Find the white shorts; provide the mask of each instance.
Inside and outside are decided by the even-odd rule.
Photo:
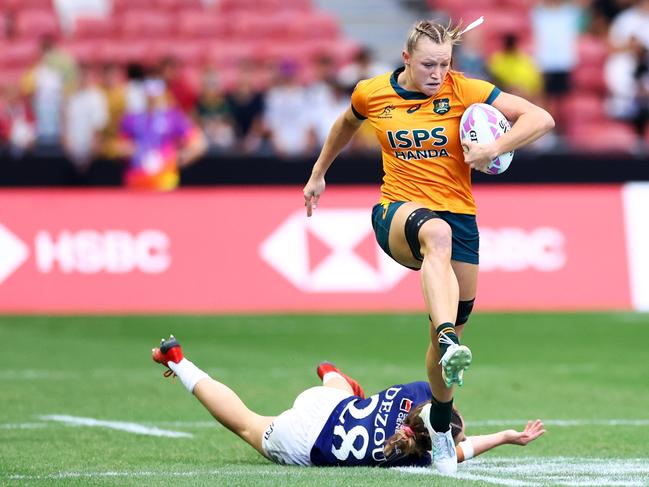
[[[305,390],[295,400],[292,408],[280,414],[266,430],[263,437],[262,446],[268,458],[279,464],[308,466],[312,464],[310,458],[310,452],[325,424],[335,407],[344,399],[353,395],[349,392],[329,387],[319,386]]]

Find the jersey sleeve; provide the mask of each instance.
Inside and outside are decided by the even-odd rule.
[[[492,104],[496,97],[500,94],[501,90],[491,83],[486,81],[477,79],[465,78],[458,86],[458,94],[460,98],[467,107],[475,103],[481,103]]]
[[[359,120],[363,120],[367,119],[368,115],[368,99],[367,80],[359,82],[356,86],[352,94],[351,99],[351,107],[354,114]]]

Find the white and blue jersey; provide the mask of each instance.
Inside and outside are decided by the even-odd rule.
[[[431,399],[432,394],[428,382],[414,382],[406,384],[396,385],[365,399],[353,396],[345,399],[336,406],[324,425],[311,450],[310,456],[311,464],[319,466],[376,466],[429,465],[431,460],[428,454],[423,457],[412,456],[386,459],[383,450],[386,440],[397,431],[412,408]]]

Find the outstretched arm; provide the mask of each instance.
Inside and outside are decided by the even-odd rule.
[[[457,445],[458,462],[470,459],[494,448],[499,446],[508,444],[524,446],[533,441],[545,433],[543,422],[538,419],[534,421],[529,421],[523,431],[517,431],[512,429],[486,435],[475,436],[471,436]]]
[[[325,181],[324,176],[336,157],[349,142],[363,122],[355,115],[350,107],[344,113],[340,115],[331,128],[320,154],[314,166],[309,180],[303,190],[307,215],[309,218],[317,205],[320,197],[325,188]]]

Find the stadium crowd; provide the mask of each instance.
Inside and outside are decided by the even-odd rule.
[[[153,64],[135,62],[125,63],[76,58],[68,52],[62,36],[44,35],[39,38],[40,50],[38,58],[21,76],[19,83],[4,84],[0,96],[0,141],[11,156],[20,157],[35,147],[60,147],[82,172],[97,158],[124,158],[120,142],[125,117],[147,110],[148,86],[164,86],[166,105],[177,109],[191,126],[200,127],[212,153],[277,156],[284,158],[313,156],[322,143],[334,119],[348,106],[350,94],[358,80],[395,68],[399,60],[388,66],[373,60],[370,50],[358,47],[343,64],[333,51],[314,52],[309,60],[289,56],[264,60],[256,56],[238,59],[234,70],[223,73],[218,65],[207,62],[189,70],[182,59],[169,55]],[[631,151],[646,151],[649,104],[649,0],[543,0],[529,7],[529,24],[525,27],[492,18],[466,36],[455,57],[455,67],[471,76],[494,81],[502,89],[528,98],[549,109],[557,121],[557,131],[536,144],[537,151],[565,146],[566,141],[598,148],[597,128],[606,127],[609,143],[615,144],[615,134],[625,133],[619,140]],[[454,11],[462,2],[424,1],[429,15],[446,12],[470,21],[477,9]],[[348,151],[376,151],[370,127],[363,128]],[[11,32],[6,31],[5,42],[11,43]]]

